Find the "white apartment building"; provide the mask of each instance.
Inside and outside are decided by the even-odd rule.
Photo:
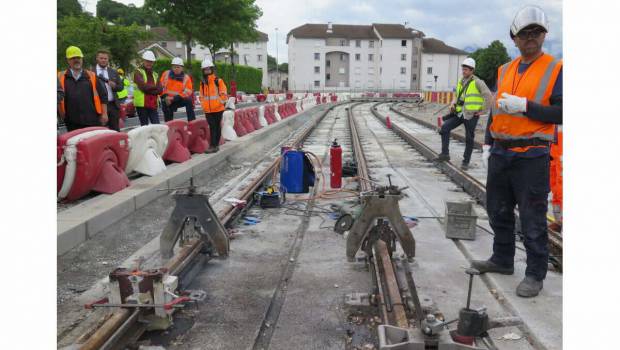
[[[425,39],[423,32],[397,24],[347,25],[326,23],[328,24],[305,24],[290,31],[287,36],[289,72],[289,89],[296,91],[327,90],[413,91],[431,89],[435,87],[434,82],[434,75],[438,75],[437,89],[453,90],[461,70],[453,76],[447,73],[455,69],[449,64],[462,61],[467,53],[461,50],[450,47],[435,39]],[[433,81],[433,85],[428,88],[427,80],[430,75]]]
[[[267,52],[268,34],[258,31],[259,38],[256,42],[248,43],[234,43],[234,50],[235,52],[234,63],[254,67],[263,70],[262,86],[268,86],[269,80],[267,69]],[[153,50],[157,57],[180,57],[187,61],[186,45],[183,42],[178,40],[164,27],[151,27],[147,26],[147,30],[151,32],[152,36],[151,40],[140,45],[140,53],[146,50]],[[202,60],[206,56],[211,55],[209,49],[202,45],[198,44],[192,44],[192,59]],[[214,59],[218,61],[222,61],[230,63],[230,48],[222,48],[216,54]]]
[[[421,62],[421,71],[420,77],[421,89],[427,91],[453,91],[456,87],[458,80],[462,78],[461,62],[468,56],[467,52],[447,45],[441,40],[430,38],[424,38]]]

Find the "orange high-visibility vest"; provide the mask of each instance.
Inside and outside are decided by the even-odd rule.
[[[500,108],[497,103],[503,92],[521,97],[525,97],[529,100],[549,107],[552,90],[562,66],[562,60],[558,60],[548,54],[543,54],[532,63],[523,74],[518,74],[518,67],[522,58],[520,57],[499,67],[498,73],[496,101],[493,106],[493,118],[490,131],[493,138],[503,140],[516,140],[537,138],[547,141],[554,141],[554,124],[540,122],[529,118],[523,114],[519,113],[510,114]],[[523,152],[534,146],[510,148],[516,152]]]
[[[225,105],[228,99],[226,86],[224,82],[221,78],[216,78],[214,74],[209,74],[207,84],[202,80],[200,84],[200,100],[204,113],[213,113],[222,111],[225,109]],[[217,86],[215,80],[219,80]]]
[[[193,90],[192,81],[187,73],[184,74],[184,77],[182,82],[175,79],[169,79],[170,71],[168,70],[163,72],[160,79],[160,82],[163,88],[163,91],[161,95],[166,94],[173,96],[175,95],[179,95],[184,98],[193,95]]]
[[[90,80],[93,93],[93,102],[95,106],[95,109],[98,114],[102,114],[101,101],[96,88],[96,75],[92,72],[84,69],[83,71],[88,75]],[[65,91],[65,76],[68,71],[67,69],[66,71],[58,73],[58,77],[63,91]],[[65,104],[64,97],[60,104],[60,111],[63,116],[65,115]]]

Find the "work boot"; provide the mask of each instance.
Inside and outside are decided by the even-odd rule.
[[[469,163],[467,162],[462,162],[461,166],[460,167],[461,169],[465,171],[469,169]]]
[[[448,161],[450,160],[450,158],[449,154],[446,154],[440,153],[434,160],[439,162]]]
[[[481,274],[489,272],[494,273],[498,273],[506,275],[512,275],[514,272],[514,267],[504,267],[499,265],[495,263],[490,260],[472,260],[471,267],[477,269]]]
[[[543,287],[543,281],[539,281],[534,278],[530,276],[525,276],[525,278],[521,281],[516,290],[518,296],[526,298],[533,297],[537,296]]]
[[[205,153],[209,153],[208,154],[217,152],[217,147],[210,146],[205,152]]]
[[[219,150],[219,146],[215,146],[215,152],[218,152]]]

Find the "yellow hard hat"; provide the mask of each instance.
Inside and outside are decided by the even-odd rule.
[[[117,71],[119,74],[124,74],[124,72],[122,68],[118,68]]]
[[[75,46],[69,46],[66,50],[66,58],[70,59],[71,58],[75,57],[79,57],[83,58],[84,57],[82,53],[81,49]]]

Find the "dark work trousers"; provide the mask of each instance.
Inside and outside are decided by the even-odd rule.
[[[221,123],[224,110],[220,112],[210,113],[204,113],[210,129],[210,146],[215,147],[219,146],[221,135]]]
[[[162,101],[162,106],[165,122],[173,120],[173,114],[178,108],[185,107],[187,114],[187,122],[191,121],[195,119],[195,114],[193,105],[191,99],[185,99],[178,95],[176,95],[173,100],[169,107],[166,103],[164,98]]]
[[[469,163],[473,149],[474,144],[475,130],[479,117],[475,116],[468,120],[464,118],[457,117],[456,113],[450,113],[454,116],[449,119],[446,118],[450,115],[444,117],[445,122],[443,124],[440,131],[442,142],[442,154],[449,155],[449,148],[450,132],[462,124],[464,124],[466,138],[464,155],[463,156],[463,163]]]
[[[107,104],[107,107],[108,123],[105,125],[112,130],[120,131],[119,122],[120,114],[120,110],[114,102],[110,102],[112,103]]]
[[[549,253],[548,246],[547,220],[546,216],[548,203],[549,183],[549,171],[550,159],[548,154],[534,158],[510,157],[495,154],[491,154],[488,161],[487,190],[487,211],[491,227],[495,233],[491,261],[501,266],[510,267],[514,265],[515,245],[515,221],[514,208],[518,204],[519,214],[527,258],[527,266],[525,274],[541,281],[546,277]]]
[[[154,109],[142,107],[136,107],[136,110],[138,114],[141,127],[142,126],[150,124],[148,123],[155,124],[159,124],[159,118],[157,109]]]

